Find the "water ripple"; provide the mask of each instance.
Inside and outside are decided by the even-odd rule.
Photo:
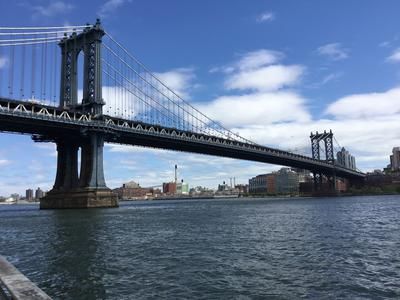
[[[24,273],[55,299],[245,299],[292,299],[296,298],[317,299],[400,299],[400,196],[319,199],[288,199],[272,200],[266,199],[136,202],[121,205],[118,209],[51,211],[41,211],[35,206],[0,206],[0,238],[1,254],[6,256]]]

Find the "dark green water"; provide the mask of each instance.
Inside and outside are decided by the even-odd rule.
[[[34,205],[20,206],[0,205],[0,254],[4,255],[27,276],[55,299],[296,299],[300,298],[321,299],[377,299],[400,298],[400,197],[396,196],[270,200],[266,199],[238,200],[168,201],[123,203],[119,209],[41,211]]]

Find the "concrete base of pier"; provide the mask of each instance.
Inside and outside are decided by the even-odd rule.
[[[83,188],[85,189],[80,189],[68,191],[58,191],[54,190],[50,191],[47,195],[40,200],[40,209],[52,209],[85,208],[97,208],[118,207],[118,199],[117,195],[107,188],[98,189],[90,188]]]

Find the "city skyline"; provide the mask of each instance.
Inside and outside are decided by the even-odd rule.
[[[314,21],[299,23],[307,14],[308,4],[295,13],[290,10],[290,5],[260,3],[245,9],[245,4],[237,2],[226,11],[221,3],[215,4],[205,21],[200,18],[210,3],[196,4],[191,8],[184,4],[172,5],[177,11],[167,7],[164,13],[149,14],[147,3],[126,1],[89,3],[96,8],[108,31],[116,35],[159,77],[185,98],[191,101],[202,111],[234,131],[259,143],[279,148],[304,151],[309,149],[309,131],[332,129],[338,140],[356,156],[357,165],[363,172],[386,166],[392,147],[400,144],[397,134],[399,110],[400,87],[398,89],[400,52],[396,50],[400,45],[394,25],[398,22],[395,18],[395,2],[384,7],[375,4],[376,17],[385,10],[386,24],[376,28],[362,11],[356,17],[358,21],[351,32],[338,31],[331,38],[321,34],[332,26],[344,26],[344,24],[329,24],[336,18],[344,23],[348,22],[358,8],[351,4],[345,8],[331,4],[328,21],[319,16],[323,30],[308,28]],[[173,179],[173,164],[180,165],[181,177],[195,185],[216,186],[222,177],[235,177],[242,182],[253,176],[276,170],[281,167],[216,157],[108,144],[105,149],[105,173],[108,186],[115,187],[130,180],[135,180],[146,186]],[[50,144],[34,144],[28,136],[1,134],[0,139],[0,166],[8,175],[0,177],[0,191],[22,192],[30,186],[40,186],[49,190],[53,183],[56,161],[55,147]],[[53,25],[62,19],[65,24],[82,24],[90,20],[83,20],[79,12],[82,4],[58,1],[56,6],[43,0],[31,5],[23,5],[26,25]],[[301,30],[308,37],[303,42],[295,34],[296,26],[307,27]],[[176,17],[175,22],[167,22],[166,27],[150,25],[151,20],[160,26],[168,15]],[[356,31],[364,26],[371,28],[369,36],[359,37]],[[22,21],[5,18],[4,25],[19,25]],[[12,11],[22,7],[15,4],[4,9],[12,16]],[[190,30],[199,33],[206,31],[209,35],[187,36]],[[118,24],[120,18],[132,30],[133,34]],[[0,56],[0,68],[7,68],[7,63]],[[131,11],[137,18],[129,21],[127,11]],[[162,45],[163,55],[157,55],[157,45]],[[234,42],[232,30],[241,38]],[[223,16],[225,22],[218,22],[217,16]],[[215,33],[210,34],[210,27],[217,29]],[[134,25],[143,27],[141,33]],[[316,10],[320,4],[312,2]],[[186,37],[179,40],[180,34]],[[117,19],[112,13],[118,13]]]

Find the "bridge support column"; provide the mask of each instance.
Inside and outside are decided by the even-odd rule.
[[[57,151],[58,155],[57,160],[57,171],[55,183],[53,187],[54,190],[67,190],[78,187],[78,145],[71,141],[67,142],[57,142]]]
[[[45,197],[41,199],[40,208],[45,209],[68,208],[116,207],[118,207],[118,202],[117,195],[107,188],[104,177],[103,164],[103,155],[104,139],[101,134],[94,132],[90,132],[87,136],[83,137],[81,144],[82,149],[81,154],[81,169],[79,181],[78,182],[77,159],[78,146],[75,144],[57,143],[58,158],[56,179],[54,187]]]
[[[313,174],[314,186],[314,193],[316,193],[320,192],[322,188],[323,178],[321,173],[314,172]]]
[[[314,173],[314,187],[313,196],[337,196],[338,194],[336,187],[336,175],[335,173],[327,175],[328,174]]]

